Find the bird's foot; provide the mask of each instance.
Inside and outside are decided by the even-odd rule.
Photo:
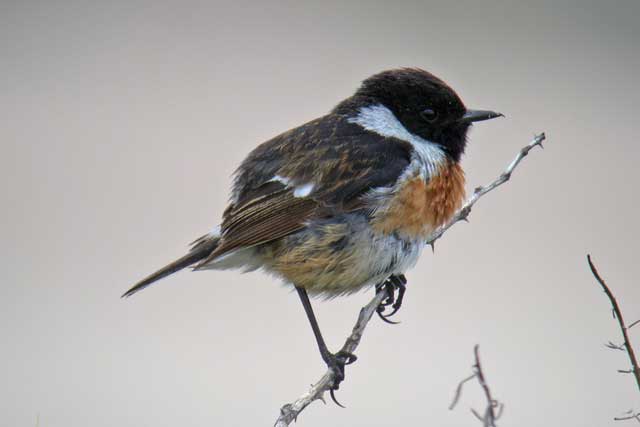
[[[388,318],[394,315],[401,308],[406,288],[407,278],[402,274],[397,275],[392,275],[383,282],[375,285],[376,293],[386,292],[387,296],[380,304],[376,310],[379,317],[384,321],[391,324],[395,324],[400,323],[389,320]],[[391,313],[385,314],[384,312],[388,306],[391,306]],[[398,292],[397,299],[395,294],[396,290]]]
[[[324,354],[322,356],[329,369],[333,372],[333,383],[330,390],[330,395],[333,401],[340,407],[344,408],[344,406],[338,402],[335,396],[335,390],[338,390],[340,383],[345,379],[345,366],[354,363],[358,358],[353,354],[342,350],[334,354],[330,353]]]

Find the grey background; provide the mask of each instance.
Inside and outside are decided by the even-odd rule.
[[[493,393],[506,403],[503,425],[613,426],[612,417],[640,404],[632,378],[615,372],[629,365],[623,353],[604,349],[603,342],[620,339],[606,299],[589,274],[584,255],[591,251],[631,321],[640,316],[637,251],[640,228],[636,222],[639,150],[638,137],[639,1],[508,2],[485,0],[445,2],[232,2],[2,2],[0,9],[0,141],[1,249],[0,327],[1,337],[0,425],[17,426],[45,426],[137,426],[272,425],[281,405],[302,393],[324,370],[297,296],[262,273],[184,272],[126,301],[118,297],[135,280],[183,253],[187,243],[219,222],[235,165],[259,142],[328,111],[370,74],[396,66],[421,66],[448,80],[469,106],[501,110],[508,118],[480,124],[473,129],[464,163],[469,189],[493,179],[536,131],[547,131],[546,150],[531,153],[509,184],[480,201],[469,223],[457,225],[409,274],[409,289],[398,327],[373,320],[338,396],[348,409],[316,403],[297,420],[303,426],[478,425],[467,409],[484,403],[476,385],[469,385],[457,411],[446,410],[457,382],[470,372],[473,345],[479,343]],[[340,345],[371,292],[329,302],[315,302],[323,331],[333,349]]]

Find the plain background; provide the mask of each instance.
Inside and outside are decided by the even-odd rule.
[[[640,317],[638,245],[638,132],[640,1],[557,1],[519,2],[487,0],[444,2],[164,2],[3,1],[0,7],[1,260],[0,317],[0,424],[7,426],[71,426],[272,426],[281,405],[300,395],[325,371],[297,296],[263,273],[183,272],[126,301],[118,297],[137,279],[185,252],[187,243],[217,224],[226,204],[231,172],[256,144],[328,111],[370,74],[400,65],[426,68],[448,81],[471,107],[501,110],[508,118],[479,124],[472,131],[464,164],[470,188],[493,180],[535,132],[547,131],[546,149],[532,151],[509,183],[480,201],[467,224],[457,224],[409,274],[409,292],[395,327],[373,319],[337,396],[349,409],[315,403],[297,420],[300,426],[478,425],[468,409],[484,405],[477,383],[468,385],[456,411],[447,410],[457,382],[471,371],[473,345],[479,342],[487,376],[496,397],[506,404],[502,425],[614,426],[613,417],[640,404],[632,377],[615,373],[629,366],[625,355],[602,344],[621,341],[608,302],[588,271],[585,255],[591,251],[631,322]],[[333,349],[342,343],[371,291],[344,299],[314,302],[324,334]]]

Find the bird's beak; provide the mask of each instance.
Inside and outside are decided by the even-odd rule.
[[[504,117],[503,113],[498,113],[493,111],[485,110],[476,110],[468,109],[464,115],[459,119],[459,122],[464,123],[470,123],[478,121],[490,120],[499,117]]]

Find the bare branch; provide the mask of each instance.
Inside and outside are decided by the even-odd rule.
[[[486,425],[485,418],[485,417],[480,415],[475,409],[471,408],[470,410],[473,415],[480,421],[483,422],[483,425]]]
[[[594,276],[603,289],[610,301],[613,308],[614,316],[617,320],[624,339],[624,347],[626,348],[627,354],[631,362],[632,369],[628,371],[619,370],[618,372],[625,373],[633,373],[635,377],[638,388],[640,391],[640,368],[628,335],[628,329],[625,323],[621,310],[617,301],[610,289],[600,275],[593,262],[590,255],[587,255],[588,264]]]
[[[461,395],[463,385],[467,382],[478,377],[478,381],[482,388],[487,401],[487,405],[484,411],[484,415],[480,415],[480,413],[471,407],[471,412],[478,420],[482,422],[484,427],[496,427],[495,422],[501,417],[504,407],[505,406],[492,397],[485,375],[483,371],[479,356],[479,345],[474,345],[474,352],[475,362],[473,366],[473,374],[470,376],[464,379],[458,384],[454,398],[448,409],[453,409],[458,402]]]
[[[476,378],[476,372],[468,377],[462,380],[461,380],[456,389],[456,391],[453,399],[450,405],[449,406],[449,410],[453,410],[457,404],[461,395],[463,387],[464,384],[469,381],[475,378]]]
[[[635,414],[633,410],[628,410],[623,416],[619,417],[614,417],[615,422],[616,421],[623,421],[635,419],[636,421],[640,422],[640,412],[636,413]]]
[[[545,139],[545,133],[535,136],[532,142],[522,148],[515,158],[498,178],[488,185],[476,188],[473,194],[449,222],[434,232],[427,240],[427,244],[432,244],[438,239],[454,224],[462,220],[466,220],[474,204],[484,195],[509,180],[513,171],[534,146],[542,147],[542,143]],[[284,404],[280,410],[280,415],[275,423],[275,427],[282,427],[290,425],[309,404],[316,400],[323,400],[324,393],[330,390],[333,384],[334,378],[333,372],[329,369],[324,374],[319,381],[311,386],[310,390],[291,403]],[[359,344],[366,327],[376,309],[386,296],[385,291],[376,294],[368,304],[361,309],[357,322],[341,350],[352,354]]]
[[[433,245],[448,229],[456,223],[463,220],[467,221],[473,205],[483,196],[506,182],[510,179],[513,172],[525,156],[527,156],[530,150],[537,146],[543,147],[542,144],[546,137],[544,132],[534,136],[533,140],[527,145],[522,148],[512,162],[508,166],[503,173],[488,185],[477,187],[474,191],[473,195],[469,197],[460,210],[444,225],[432,233],[427,239],[427,244]]]
[[[491,392],[485,378],[482,368],[479,356],[479,344],[474,347],[475,362],[474,369],[480,384],[482,386],[487,402],[484,419],[485,425],[491,427],[495,427],[495,422],[497,419],[495,409],[501,405],[500,403],[492,398]]]
[[[626,351],[626,348],[624,347],[624,343],[619,345],[609,341],[606,345],[605,343],[605,347],[615,350]]]
[[[324,400],[323,396],[325,392],[330,390],[333,384],[334,378],[334,373],[329,368],[317,383],[312,385],[311,389],[293,402],[283,406],[280,411],[280,415],[275,423],[275,427],[281,427],[288,426],[291,422],[296,420],[299,414],[310,404],[316,400]],[[352,332],[346,340],[341,351],[349,353],[354,353],[359,344],[365,329],[368,323],[383,299],[387,297],[386,292],[379,292],[374,297],[366,306],[362,308]]]

